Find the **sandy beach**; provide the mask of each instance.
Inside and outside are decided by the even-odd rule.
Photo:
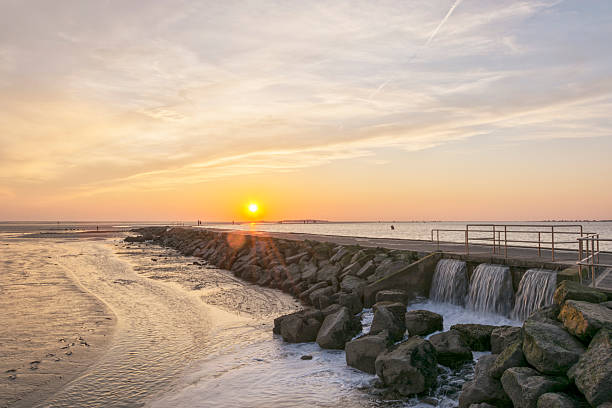
[[[76,282],[70,271],[57,260],[63,255],[56,246],[40,240],[23,239],[0,242],[0,307],[3,312],[0,316],[0,373],[0,407],[29,407],[45,399],[74,379],[96,361],[106,350],[112,338],[116,320],[111,310],[99,299]]]

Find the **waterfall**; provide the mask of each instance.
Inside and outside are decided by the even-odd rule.
[[[468,282],[465,262],[451,259],[442,259],[437,263],[435,272],[433,278],[429,298],[434,301],[456,304],[462,307],[465,303],[468,287]]]
[[[512,278],[508,267],[500,265],[485,264],[481,264],[476,267],[471,278],[467,303],[467,307],[478,311],[501,314],[508,317],[512,309],[514,297],[512,282]]]
[[[539,269],[529,269],[523,276],[519,284],[514,307],[512,317],[517,319],[524,320],[535,310],[541,307],[549,305],[553,303],[553,295],[556,287],[557,275],[554,271]]]

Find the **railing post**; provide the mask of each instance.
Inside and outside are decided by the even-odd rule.
[[[541,232],[538,231],[538,256],[541,257]]]
[[[595,239],[595,235],[593,235],[591,243],[592,246],[591,251],[591,269],[592,283],[592,287],[595,287]]]
[[[597,264],[601,263],[600,262],[600,256],[599,239],[600,237],[598,233],[597,235]]]
[[[496,230],[495,229],[495,225],[491,226],[494,228],[492,228],[493,234],[493,252],[495,255],[496,251],[496,239],[495,234]]]
[[[437,244],[437,249],[439,252],[440,248],[439,234],[439,230],[436,230]]]
[[[507,246],[507,225],[504,225],[504,230],[505,252],[505,257],[507,260],[508,255]]]
[[[554,234],[554,226],[551,226],[551,243],[552,261],[556,260],[555,259],[555,248],[554,241],[555,243]]]
[[[466,225],[465,235],[465,239],[466,255],[469,255],[469,239],[468,232],[468,228]]]
[[[579,247],[579,257],[578,261],[579,273],[579,280],[582,285],[582,250],[583,246],[582,239],[578,239]]]

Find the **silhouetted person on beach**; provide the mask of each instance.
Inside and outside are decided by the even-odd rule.
[[[391,230],[394,230],[395,229],[394,225],[392,225],[390,226]]]

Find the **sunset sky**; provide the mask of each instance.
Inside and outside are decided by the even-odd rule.
[[[50,1],[0,0],[0,220],[240,220],[249,202],[259,203],[261,219],[313,218],[335,220],[510,220],[612,218],[612,2],[608,1],[251,1]]]

